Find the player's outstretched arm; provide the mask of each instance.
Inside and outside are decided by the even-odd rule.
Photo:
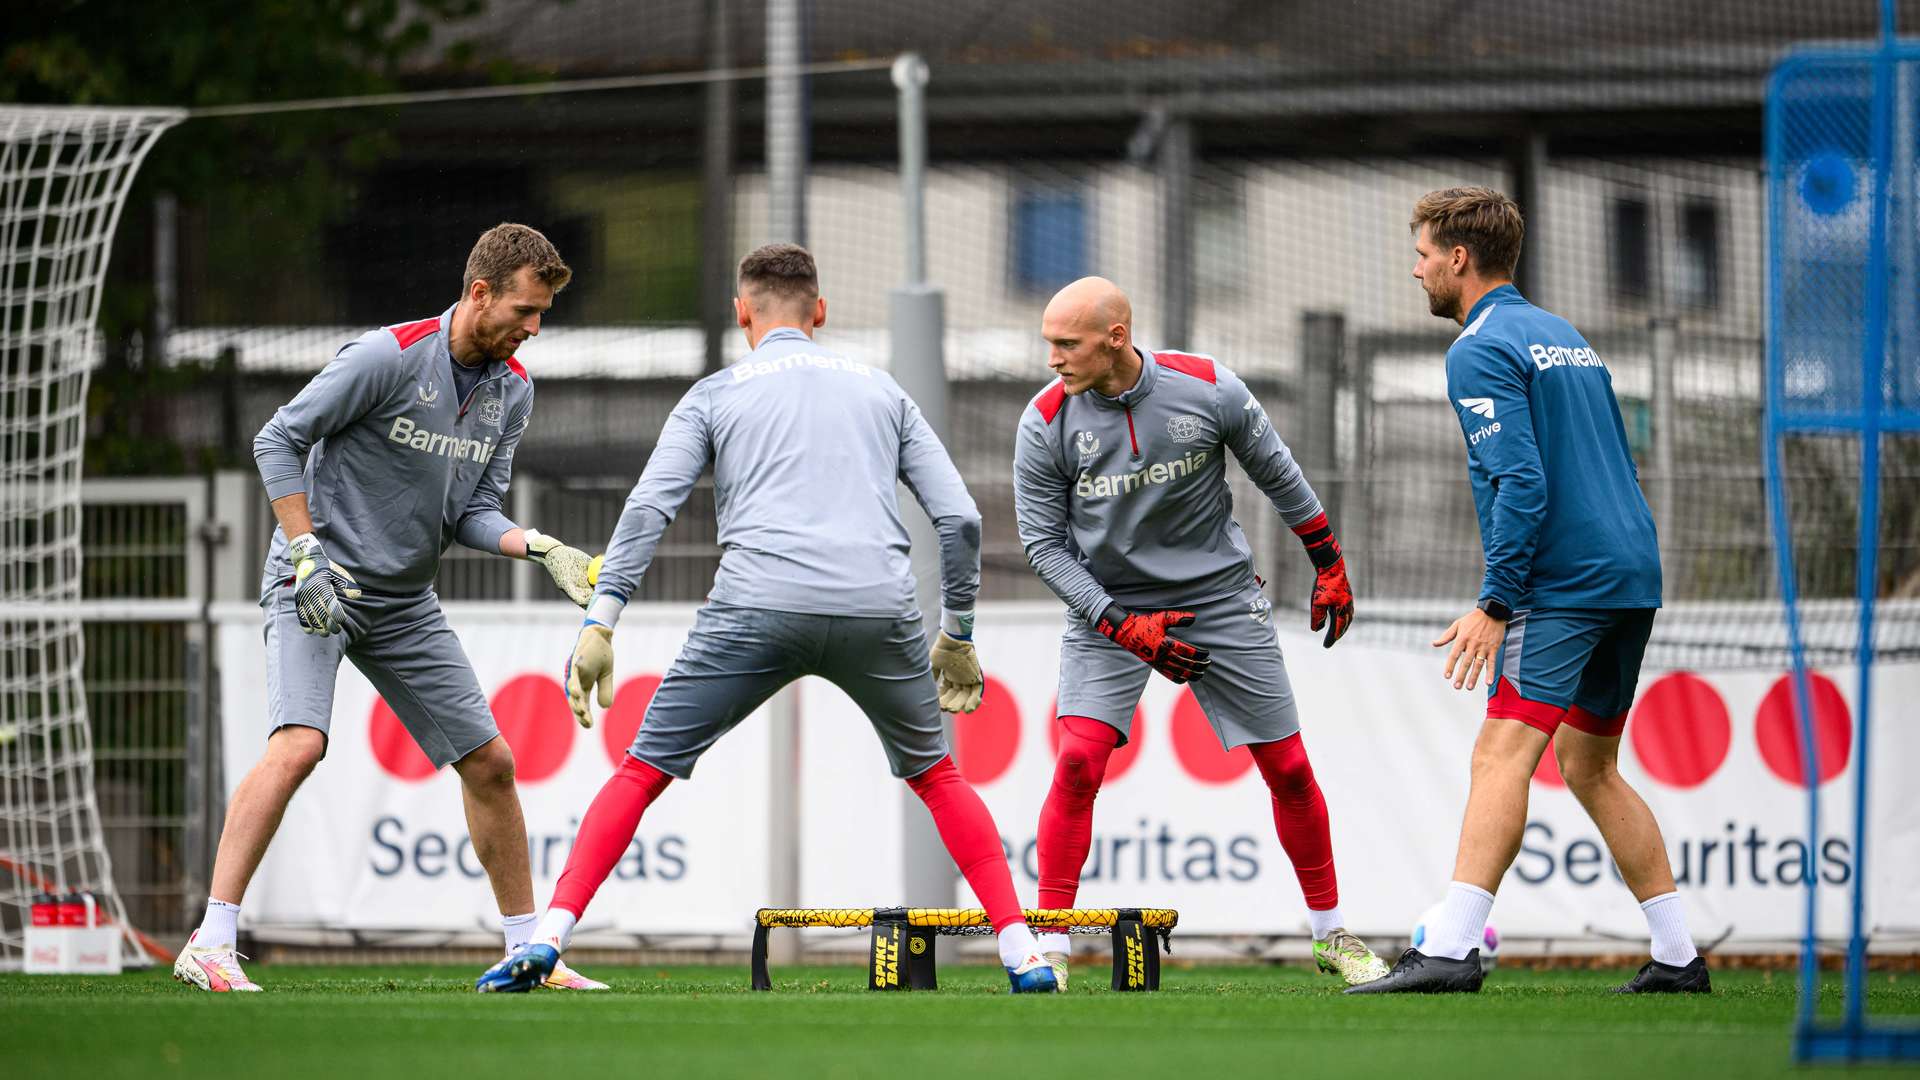
[[[564,681],[577,720],[585,727],[594,723],[590,701],[597,698],[600,708],[610,707],[612,700],[613,632],[627,602],[647,569],[662,535],[712,457],[703,385],[694,385],[669,416],[656,447],[626,503],[600,566],[585,620],[569,658]]]
[[[978,709],[984,694],[984,679],[972,639],[975,603],[980,581],[981,516],[956,467],[915,403],[902,392],[899,478],[907,485],[934,525],[941,551],[942,625],[929,654],[942,710],[964,714]]]
[[[1316,578],[1310,600],[1310,629],[1327,631],[1322,646],[1330,648],[1346,631],[1354,618],[1354,599],[1341,551],[1322,506],[1300,468],[1255,397],[1240,379],[1222,366],[1215,365],[1220,421],[1224,439],[1253,482],[1262,490],[1284,522],[1300,537],[1315,568]]]

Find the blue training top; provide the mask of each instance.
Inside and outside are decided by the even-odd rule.
[[[1487,566],[1479,598],[1496,600],[1514,608],[1657,608],[1661,601],[1661,572],[1654,521],[1641,489],[1608,370],[1590,344],[1565,320],[1528,303],[1512,285],[1502,285],[1478,300],[1446,358],[1448,395],[1458,413],[1468,446],[1469,472]]]

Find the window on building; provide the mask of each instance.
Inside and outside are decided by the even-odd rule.
[[[1080,189],[1069,187],[1023,188],[1014,193],[1010,224],[1011,277],[1020,292],[1047,293],[1088,274],[1089,256],[1088,200]]]
[[[1197,178],[1193,191],[1193,250],[1195,286],[1201,301],[1214,296],[1239,294],[1245,291],[1249,254],[1244,188],[1238,175],[1220,174]]]
[[[1674,300],[1680,305],[1698,308],[1710,308],[1718,305],[1720,284],[1719,212],[1716,203],[1707,198],[1694,198],[1686,201],[1679,210],[1678,263],[1675,269]]]
[[[1635,196],[1614,198],[1610,206],[1609,236],[1610,242],[1609,266],[1612,292],[1618,300],[1643,301],[1650,297],[1653,266],[1652,212],[1648,200]]]

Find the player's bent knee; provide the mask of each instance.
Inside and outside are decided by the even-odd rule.
[[[276,729],[270,736],[264,762],[296,780],[304,780],[324,757],[327,743],[327,735],[315,728],[289,724]]]
[[[1569,787],[1577,793],[1605,785],[1619,775],[1613,759],[1584,754],[1561,751],[1556,753],[1556,759],[1561,775]]]
[[[516,764],[512,750],[502,737],[497,736],[487,743],[470,752],[456,763],[455,768],[465,783],[474,786],[512,788],[516,775]]]

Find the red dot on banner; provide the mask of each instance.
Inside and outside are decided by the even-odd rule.
[[[1224,784],[1236,780],[1255,765],[1250,752],[1244,745],[1225,752],[1193,691],[1189,688],[1182,691],[1173,709],[1171,721],[1171,739],[1177,760],[1189,775],[1203,783]]]
[[[390,706],[381,698],[376,698],[370,718],[369,735],[372,750],[377,764],[390,776],[403,781],[418,781],[435,773],[433,764],[420,749]]]
[[[1805,771],[1791,675],[1784,675],[1774,683],[1758,707],[1755,724],[1756,738],[1765,764],[1778,778],[1805,787]],[[1810,673],[1808,678],[1821,783],[1829,781],[1846,769],[1850,755],[1851,727],[1850,711],[1837,686],[1825,676]]]
[[[956,763],[963,777],[971,784],[990,784],[1007,771],[1018,752],[1021,730],[1021,720],[1017,703],[1004,684],[994,676],[986,676],[984,693],[980,707],[973,713],[954,715]]]
[[[1548,787],[1563,788],[1567,785],[1558,767],[1556,754],[1551,739],[1543,751],[1532,777],[1533,782]]]
[[[1686,672],[1674,672],[1659,679],[1646,689],[1631,713],[1627,734],[1640,764],[1654,780],[1673,787],[1690,788],[1701,785],[1718,770],[1728,755],[1732,734],[1729,710],[1719,693],[1703,679]]]
[[[647,674],[629,679],[617,688],[612,706],[601,714],[598,720],[603,746],[610,762],[617,766],[621,764],[641,725],[648,707],[662,680],[659,675]]]
[[[1102,783],[1109,783],[1122,777],[1131,767],[1137,757],[1144,738],[1144,714],[1137,705],[1132,719],[1129,740],[1126,745],[1115,750],[1109,759]],[[1058,721],[1057,698],[1050,712],[1049,729],[1050,746],[1056,760],[1058,756],[1061,729]]]
[[[530,674],[514,678],[498,690],[490,703],[501,733],[514,754],[516,776],[522,783],[536,783],[549,778],[561,768],[570,752],[576,725],[559,684],[549,676]]]

